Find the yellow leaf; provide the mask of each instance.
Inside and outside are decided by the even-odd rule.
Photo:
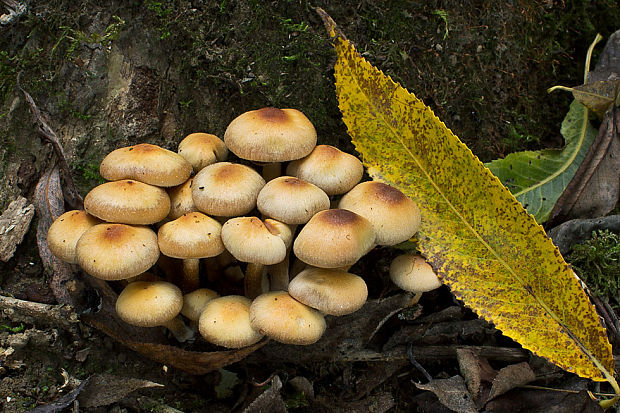
[[[335,68],[336,87],[340,108],[352,139],[372,177],[395,186],[417,202],[421,210],[423,223],[418,236],[419,248],[456,297],[521,345],[566,370],[598,381],[613,380],[613,359],[610,344],[593,306],[584,291],[579,281],[544,231],[502,184],[442,122],[417,98],[367,62],[343,36],[337,35],[335,27],[328,24],[338,56]]]

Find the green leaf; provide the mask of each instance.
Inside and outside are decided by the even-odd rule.
[[[452,293],[480,315],[523,346],[566,370],[597,381],[608,380],[618,389],[613,374],[614,363],[610,344],[594,308],[574,273],[541,227],[502,184],[440,120],[417,98],[363,59],[348,41],[335,33],[335,26],[325,19],[326,24],[333,37],[338,59],[335,65],[336,89],[343,118],[354,143],[372,177],[394,186],[418,203],[423,218],[418,237],[420,250]]]
[[[574,100],[561,126],[561,133],[565,140],[565,146],[562,150],[549,149],[537,151],[524,151],[510,154],[503,159],[491,161],[485,165],[493,172],[521,203],[535,218],[539,223],[546,222],[556,202],[574,176],[586,155],[596,136],[597,130],[592,127],[588,119],[588,111],[585,106]]]

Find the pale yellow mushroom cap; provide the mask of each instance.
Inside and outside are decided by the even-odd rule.
[[[286,173],[304,180],[313,184],[320,188],[328,195],[335,195],[344,194],[356,185],[362,178],[364,169],[362,163],[357,157],[346,153],[330,145],[317,145],[309,155],[301,159],[290,162],[286,169]]]
[[[299,302],[283,291],[275,291],[260,295],[253,301],[250,310],[250,320],[252,327],[261,333],[279,342],[287,344],[306,345],[312,344],[319,340],[326,328],[326,323],[323,315],[318,311]]]
[[[226,217],[243,215],[255,208],[258,194],[265,184],[265,180],[253,169],[244,165],[225,162],[220,162],[205,167],[193,178],[192,189],[192,196],[197,209],[209,215]]]
[[[330,209],[315,214],[299,233],[293,245],[293,250],[296,256],[302,261],[313,266],[324,268],[335,268],[352,265],[368,252],[375,240],[375,234],[371,223],[366,219],[350,211],[342,209]]]
[[[165,218],[170,210],[170,198],[164,189],[134,180],[119,180],[98,185],[89,192],[84,199],[84,207],[87,212],[105,221],[110,222],[138,225],[147,225],[155,223]]]
[[[158,231],[158,244],[162,254],[179,259],[204,258],[216,256],[223,252],[225,248],[222,242],[221,235],[221,225],[215,220],[199,212],[191,212],[180,217],[161,226]]]
[[[240,158],[258,162],[283,162],[301,158],[309,154],[316,145],[317,136],[314,126],[303,113],[295,109],[262,108],[244,113],[233,120],[229,125],[224,135],[224,142],[231,151]]]
[[[353,313],[362,307],[366,301],[368,293],[365,281],[359,276],[340,270],[334,269],[316,268],[312,267],[301,272],[290,282],[288,290],[290,295],[297,300],[326,314],[338,316]]]
[[[326,193],[316,186],[312,184],[297,178],[288,176],[282,176],[269,181],[261,190],[258,195],[257,202],[257,207],[262,214],[280,221],[291,225],[304,224],[316,213],[323,210],[329,209],[330,203],[329,198]]]
[[[198,172],[203,168],[214,163],[226,160],[228,156],[228,150],[223,141],[214,135],[206,133],[192,133],[185,137],[179,144],[178,149],[178,153],[182,156],[192,165],[194,172]]]
[[[214,344],[229,348],[240,348],[254,344],[262,339],[263,335],[251,327],[249,314],[252,301],[246,297],[234,295],[216,298],[208,302],[200,315],[198,327],[201,335],[208,341]]]
[[[183,306],[181,310],[182,315],[193,321],[198,321],[199,318],[207,303],[212,300],[220,296],[218,293],[208,288],[199,288],[183,296]]]
[[[112,181],[130,179],[161,187],[170,187],[180,185],[188,179],[192,171],[192,165],[180,155],[155,145],[144,143],[117,149],[108,154],[103,160],[100,166],[100,174],[104,179]]]
[[[238,260],[244,262],[268,265],[276,264],[283,261],[286,256],[286,246],[284,240],[277,235],[272,234],[262,221],[256,217],[236,217],[228,220],[222,227],[222,240],[227,250]]]
[[[187,213],[197,211],[192,198],[192,185],[193,179],[190,178],[184,183],[178,186],[172,187],[166,190],[170,199],[170,211],[167,217],[168,219],[173,220]]]
[[[84,232],[93,226],[102,222],[99,219],[82,210],[73,210],[64,213],[55,220],[50,227],[47,234],[47,243],[50,250],[55,256],[66,262],[73,263],[77,263],[76,248],[77,242]]]
[[[389,272],[391,280],[400,288],[406,291],[415,292],[426,292],[440,287],[442,284],[430,265],[426,261],[422,256],[411,254],[404,254],[396,257],[391,263]]]
[[[142,327],[153,327],[162,325],[175,318],[179,313],[183,305],[183,297],[180,289],[173,284],[167,282],[161,281],[150,282],[146,281],[136,281],[127,285],[119,295],[116,304],[116,310],[120,318],[129,324]]]
[[[384,183],[373,181],[360,183],[343,196],[339,203],[339,208],[350,210],[364,217],[370,221],[375,229],[376,237],[375,244],[380,245],[394,245],[408,240],[418,231],[421,221],[420,211],[416,203],[397,189]]]
[[[76,248],[77,262],[87,273],[97,278],[108,280],[120,280],[137,276],[152,267],[157,261],[160,252],[157,243],[157,236],[154,231],[146,227],[136,227],[123,224],[113,224],[108,223],[96,225],[87,230],[78,241]]]

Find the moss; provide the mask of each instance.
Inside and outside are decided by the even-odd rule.
[[[571,253],[567,256],[567,260],[573,267],[576,272],[584,282],[588,285],[592,292],[610,303],[615,308],[620,308],[620,236],[607,230],[593,231],[591,239],[581,244],[574,245]]]

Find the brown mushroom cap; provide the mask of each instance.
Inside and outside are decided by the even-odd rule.
[[[85,231],[77,243],[76,252],[78,264],[89,274],[97,278],[108,280],[123,280],[141,274],[150,268],[156,263],[159,256],[159,249],[157,243],[157,236],[154,231],[146,227],[136,227],[123,224],[111,224],[107,223],[96,225]]]
[[[415,254],[403,254],[396,257],[391,263],[389,271],[390,277],[394,283],[400,288],[406,291],[415,292],[426,292],[440,287],[442,284],[432,268],[421,255]]]
[[[165,218],[170,210],[170,198],[164,189],[134,180],[121,180],[101,184],[91,190],[84,199],[84,207],[87,212],[105,221],[119,223],[139,225],[146,225],[155,223]]]
[[[192,185],[193,179],[190,178],[184,183],[178,186],[172,187],[166,190],[169,196],[171,205],[169,213],[167,217],[168,219],[173,220],[187,213],[197,211],[192,198]]]
[[[296,225],[299,224],[304,224],[316,213],[322,210],[329,209],[330,204],[329,197],[321,189],[314,185],[297,178],[288,176],[281,176],[270,181],[262,188],[258,195],[257,202],[257,207],[262,214],[288,224]]]
[[[178,153],[182,156],[192,165],[194,172],[198,172],[204,167],[214,163],[226,160],[228,156],[228,150],[223,141],[214,135],[206,133],[192,133],[185,137],[179,144],[178,149]]]
[[[302,303],[318,310],[325,314],[338,316],[353,313],[362,307],[366,301],[368,293],[366,283],[361,277],[341,270],[320,268],[308,268],[300,273],[290,282],[288,291],[291,296]]]
[[[55,220],[50,227],[47,234],[47,243],[50,250],[55,256],[66,262],[73,263],[77,263],[76,248],[77,242],[84,232],[93,226],[102,222],[95,217],[82,210],[73,210],[64,213]]]
[[[224,251],[224,246],[221,239],[221,225],[215,220],[199,212],[191,212],[180,217],[161,226],[158,231],[158,244],[162,254],[175,258],[185,259],[194,258],[203,258],[212,257],[218,255]]]
[[[229,348],[240,348],[254,344],[262,339],[263,335],[251,327],[249,314],[252,301],[246,297],[233,295],[214,299],[207,303],[199,319],[199,330],[201,335],[208,341],[214,344]]]
[[[305,345],[312,344],[319,340],[326,328],[325,319],[321,313],[297,301],[284,291],[275,291],[260,295],[253,301],[250,307],[250,322],[253,328],[263,334],[279,342],[287,344]]]
[[[375,243],[379,245],[394,245],[408,240],[418,231],[421,221],[420,212],[416,203],[397,189],[384,183],[373,181],[360,183],[343,196],[339,203],[339,208],[350,210],[368,219],[372,224],[377,235]]]
[[[350,211],[342,209],[330,209],[315,214],[300,232],[293,245],[293,250],[296,256],[302,261],[313,266],[324,268],[337,268],[352,265],[368,252],[375,240],[375,234],[371,223],[366,219]]]
[[[236,155],[241,158],[257,162],[283,162],[301,158],[309,154],[315,146],[317,138],[315,128],[305,115],[296,109],[280,109],[268,107],[244,113],[233,120],[229,125],[224,136],[224,140],[228,148]]]
[[[192,165],[180,155],[155,145],[143,143],[137,145],[116,149],[106,156],[100,165],[100,173],[103,178],[112,181],[124,179],[131,179],[162,187],[170,187],[180,185],[188,179],[192,171]]]
[[[153,327],[163,325],[177,316],[181,310],[183,303],[183,297],[180,289],[173,284],[163,281],[147,282],[149,281],[136,281],[127,285],[119,295],[116,304],[116,310],[120,318],[129,324],[142,327]]]
[[[225,162],[220,162],[205,167],[193,178],[192,191],[192,196],[197,209],[209,215],[228,217],[247,214],[255,207],[258,194],[265,184],[265,180],[254,170],[244,165]]]
[[[262,221],[256,217],[236,217],[228,220],[222,227],[222,240],[227,250],[239,261],[267,265],[271,265],[283,261],[286,255],[286,248],[284,240],[277,235],[272,234]]]
[[[360,182],[364,171],[361,161],[356,157],[329,145],[317,145],[309,155],[301,159],[290,162],[286,170],[287,174],[297,177],[313,184],[320,188],[328,195],[335,195],[344,194]]]
[[[220,296],[217,292],[207,288],[199,288],[183,296],[183,306],[180,312],[184,316],[193,321],[198,321],[207,303]]]

